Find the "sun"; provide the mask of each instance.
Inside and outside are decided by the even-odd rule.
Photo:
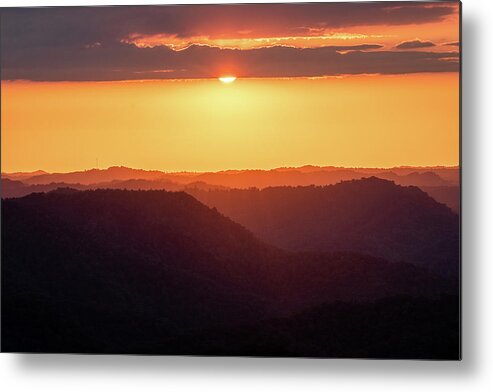
[[[228,84],[234,82],[236,80],[236,76],[222,76],[217,79],[223,83],[224,83]]]

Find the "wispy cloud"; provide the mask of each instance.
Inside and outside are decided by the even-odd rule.
[[[413,49],[428,48],[436,46],[433,42],[429,41],[422,41],[418,39],[414,40],[406,41],[404,41],[395,46],[395,48],[400,49]]]

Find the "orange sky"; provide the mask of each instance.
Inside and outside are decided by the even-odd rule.
[[[377,167],[404,165],[458,165],[459,139],[458,75],[454,73],[385,76],[354,76],[320,79],[240,79],[227,85],[215,80],[176,81],[51,83],[2,82],[2,170],[8,172],[41,169],[49,171],[68,171],[95,167],[97,159],[100,167],[119,165],[148,169],[205,171],[232,168],[267,168],[308,164]]]
[[[305,165],[387,167],[403,165],[457,165],[459,161],[459,5],[455,2],[433,2],[393,3],[370,2],[294,5],[275,4],[228,6],[128,7],[7,9],[3,12],[1,28],[2,38],[2,172],[27,171],[40,169],[59,172],[117,165],[146,169],[204,171]],[[239,77],[231,84],[220,83],[217,78],[226,74]]]
[[[142,47],[154,47],[163,45],[175,50],[182,50],[192,45],[205,45],[223,48],[235,48],[246,49],[268,47],[279,45],[291,46],[301,48],[310,48],[328,45],[354,45],[372,43],[382,44],[382,50],[389,50],[404,41],[415,40],[428,40],[433,42],[436,46],[427,49],[433,51],[448,51],[454,49],[444,44],[459,41],[458,32],[459,15],[457,8],[457,12],[440,20],[427,23],[398,25],[361,25],[332,28],[315,28],[311,31],[296,34],[276,33],[276,31],[259,33],[254,31],[247,31],[231,33],[217,32],[213,34],[207,34],[185,37],[172,34],[142,34],[134,33],[126,36],[121,40]]]

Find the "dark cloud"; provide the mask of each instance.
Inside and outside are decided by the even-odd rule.
[[[410,41],[406,41],[402,42],[395,46],[395,48],[400,49],[412,49],[427,48],[436,46],[433,42],[429,41],[412,40]]]
[[[150,34],[175,34],[180,37],[206,35],[235,37],[247,30],[251,36],[283,36],[309,33],[314,28],[337,28],[353,26],[418,24],[439,21],[445,17],[457,12],[457,2],[368,2],[354,3],[262,4],[238,5],[162,6],[90,7],[23,8],[3,9],[2,29],[7,45],[14,44],[25,46],[88,43],[96,41],[121,39],[131,33]]]
[[[270,48],[244,51],[195,46],[176,53],[166,47],[138,48],[121,42],[131,34],[168,34],[183,38],[204,35],[212,37],[264,37],[308,35],[317,29],[364,25],[381,25],[417,24],[438,21],[457,11],[457,2],[428,3],[414,2],[360,3],[220,5],[182,6],[17,8],[1,8],[1,37],[2,79],[54,80],[112,80],[149,78],[212,77],[227,69],[235,70],[241,76],[315,76],[328,74],[367,73],[435,72],[457,69],[453,62],[441,60],[442,55],[383,52],[370,53],[380,45],[362,45],[350,47],[327,47],[314,49]],[[343,55],[337,51],[352,51]]]
[[[193,46],[181,51],[174,51],[166,47],[140,48],[127,44],[116,43],[110,46],[104,46],[61,50],[56,49],[38,49],[26,55],[22,53],[14,58],[9,57],[4,60],[2,75],[3,79],[56,80],[120,80],[143,79],[212,78],[229,72],[241,77],[292,77],[374,73],[391,74],[425,72],[437,72],[458,71],[458,52],[443,53],[403,51],[363,51],[367,46],[340,46],[304,49],[287,47],[276,47],[247,50],[222,49],[205,46]]]
[[[442,44],[444,46],[460,46],[460,42],[456,41],[458,42],[450,42]]]

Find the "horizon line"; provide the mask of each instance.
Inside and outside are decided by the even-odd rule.
[[[460,71],[423,71],[419,72],[387,73],[375,72],[377,73],[347,73],[320,75],[313,76],[308,75],[294,76],[245,76],[237,75],[236,81],[245,80],[282,80],[286,81],[293,80],[306,80],[313,81],[320,80],[343,79],[354,77],[396,77],[420,75],[455,74],[460,74]],[[128,79],[76,80],[47,80],[25,79],[0,79],[0,83],[31,83],[35,84],[50,83],[96,83],[100,84],[117,83],[135,83],[158,82],[192,82],[217,81],[221,75],[216,76],[204,77],[170,78],[156,78]]]
[[[233,168],[214,170],[206,170],[202,171],[198,170],[177,170],[169,171],[162,169],[149,169],[139,168],[122,165],[112,165],[102,168],[95,167],[84,169],[79,169],[67,171],[48,171],[43,169],[39,169],[20,171],[1,171],[1,175],[23,174],[27,174],[39,172],[43,172],[43,174],[65,174],[94,171],[106,171],[110,169],[126,169],[143,171],[148,172],[160,172],[168,174],[193,174],[216,173],[220,173],[236,171],[273,171],[281,169],[292,169],[294,170],[309,167],[324,169],[324,168],[343,169],[352,169],[356,170],[361,169],[387,170],[398,169],[459,169],[461,164],[451,165],[404,165],[382,166],[347,166],[323,165],[305,164],[298,166],[278,166],[270,168]]]

